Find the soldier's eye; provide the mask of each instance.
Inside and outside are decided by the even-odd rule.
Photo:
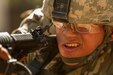
[[[84,27],[77,27],[77,31],[80,32],[89,32],[89,29]]]

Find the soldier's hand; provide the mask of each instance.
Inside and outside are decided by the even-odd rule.
[[[2,73],[0,73],[0,75],[5,75]]]
[[[11,56],[6,48],[4,48],[0,43],[0,59],[4,60],[8,60],[11,59]]]

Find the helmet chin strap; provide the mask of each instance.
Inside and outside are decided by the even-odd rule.
[[[98,57],[101,53],[103,51],[105,51],[103,50],[109,46],[107,46],[109,43],[109,38],[111,34],[110,27],[109,27],[104,28],[106,29],[105,37],[103,43],[98,47],[97,48],[93,53],[87,56],[75,58],[66,58],[62,56],[61,56],[63,61],[66,63],[72,64],[77,63],[80,65],[85,65],[83,64],[89,63],[95,60],[97,56]]]

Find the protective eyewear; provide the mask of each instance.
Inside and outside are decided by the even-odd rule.
[[[73,30],[79,33],[99,33],[100,31],[100,26],[99,25],[91,24],[81,24],[71,23],[67,23],[53,20],[52,21],[55,26],[56,27],[60,29],[64,28],[63,29],[65,30],[67,26],[68,27],[70,25],[72,29],[75,29]]]

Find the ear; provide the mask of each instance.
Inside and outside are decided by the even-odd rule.
[[[112,28],[112,33],[110,39],[110,41],[113,41],[113,30]]]
[[[113,41],[113,35],[112,33],[110,40],[111,41]]]

